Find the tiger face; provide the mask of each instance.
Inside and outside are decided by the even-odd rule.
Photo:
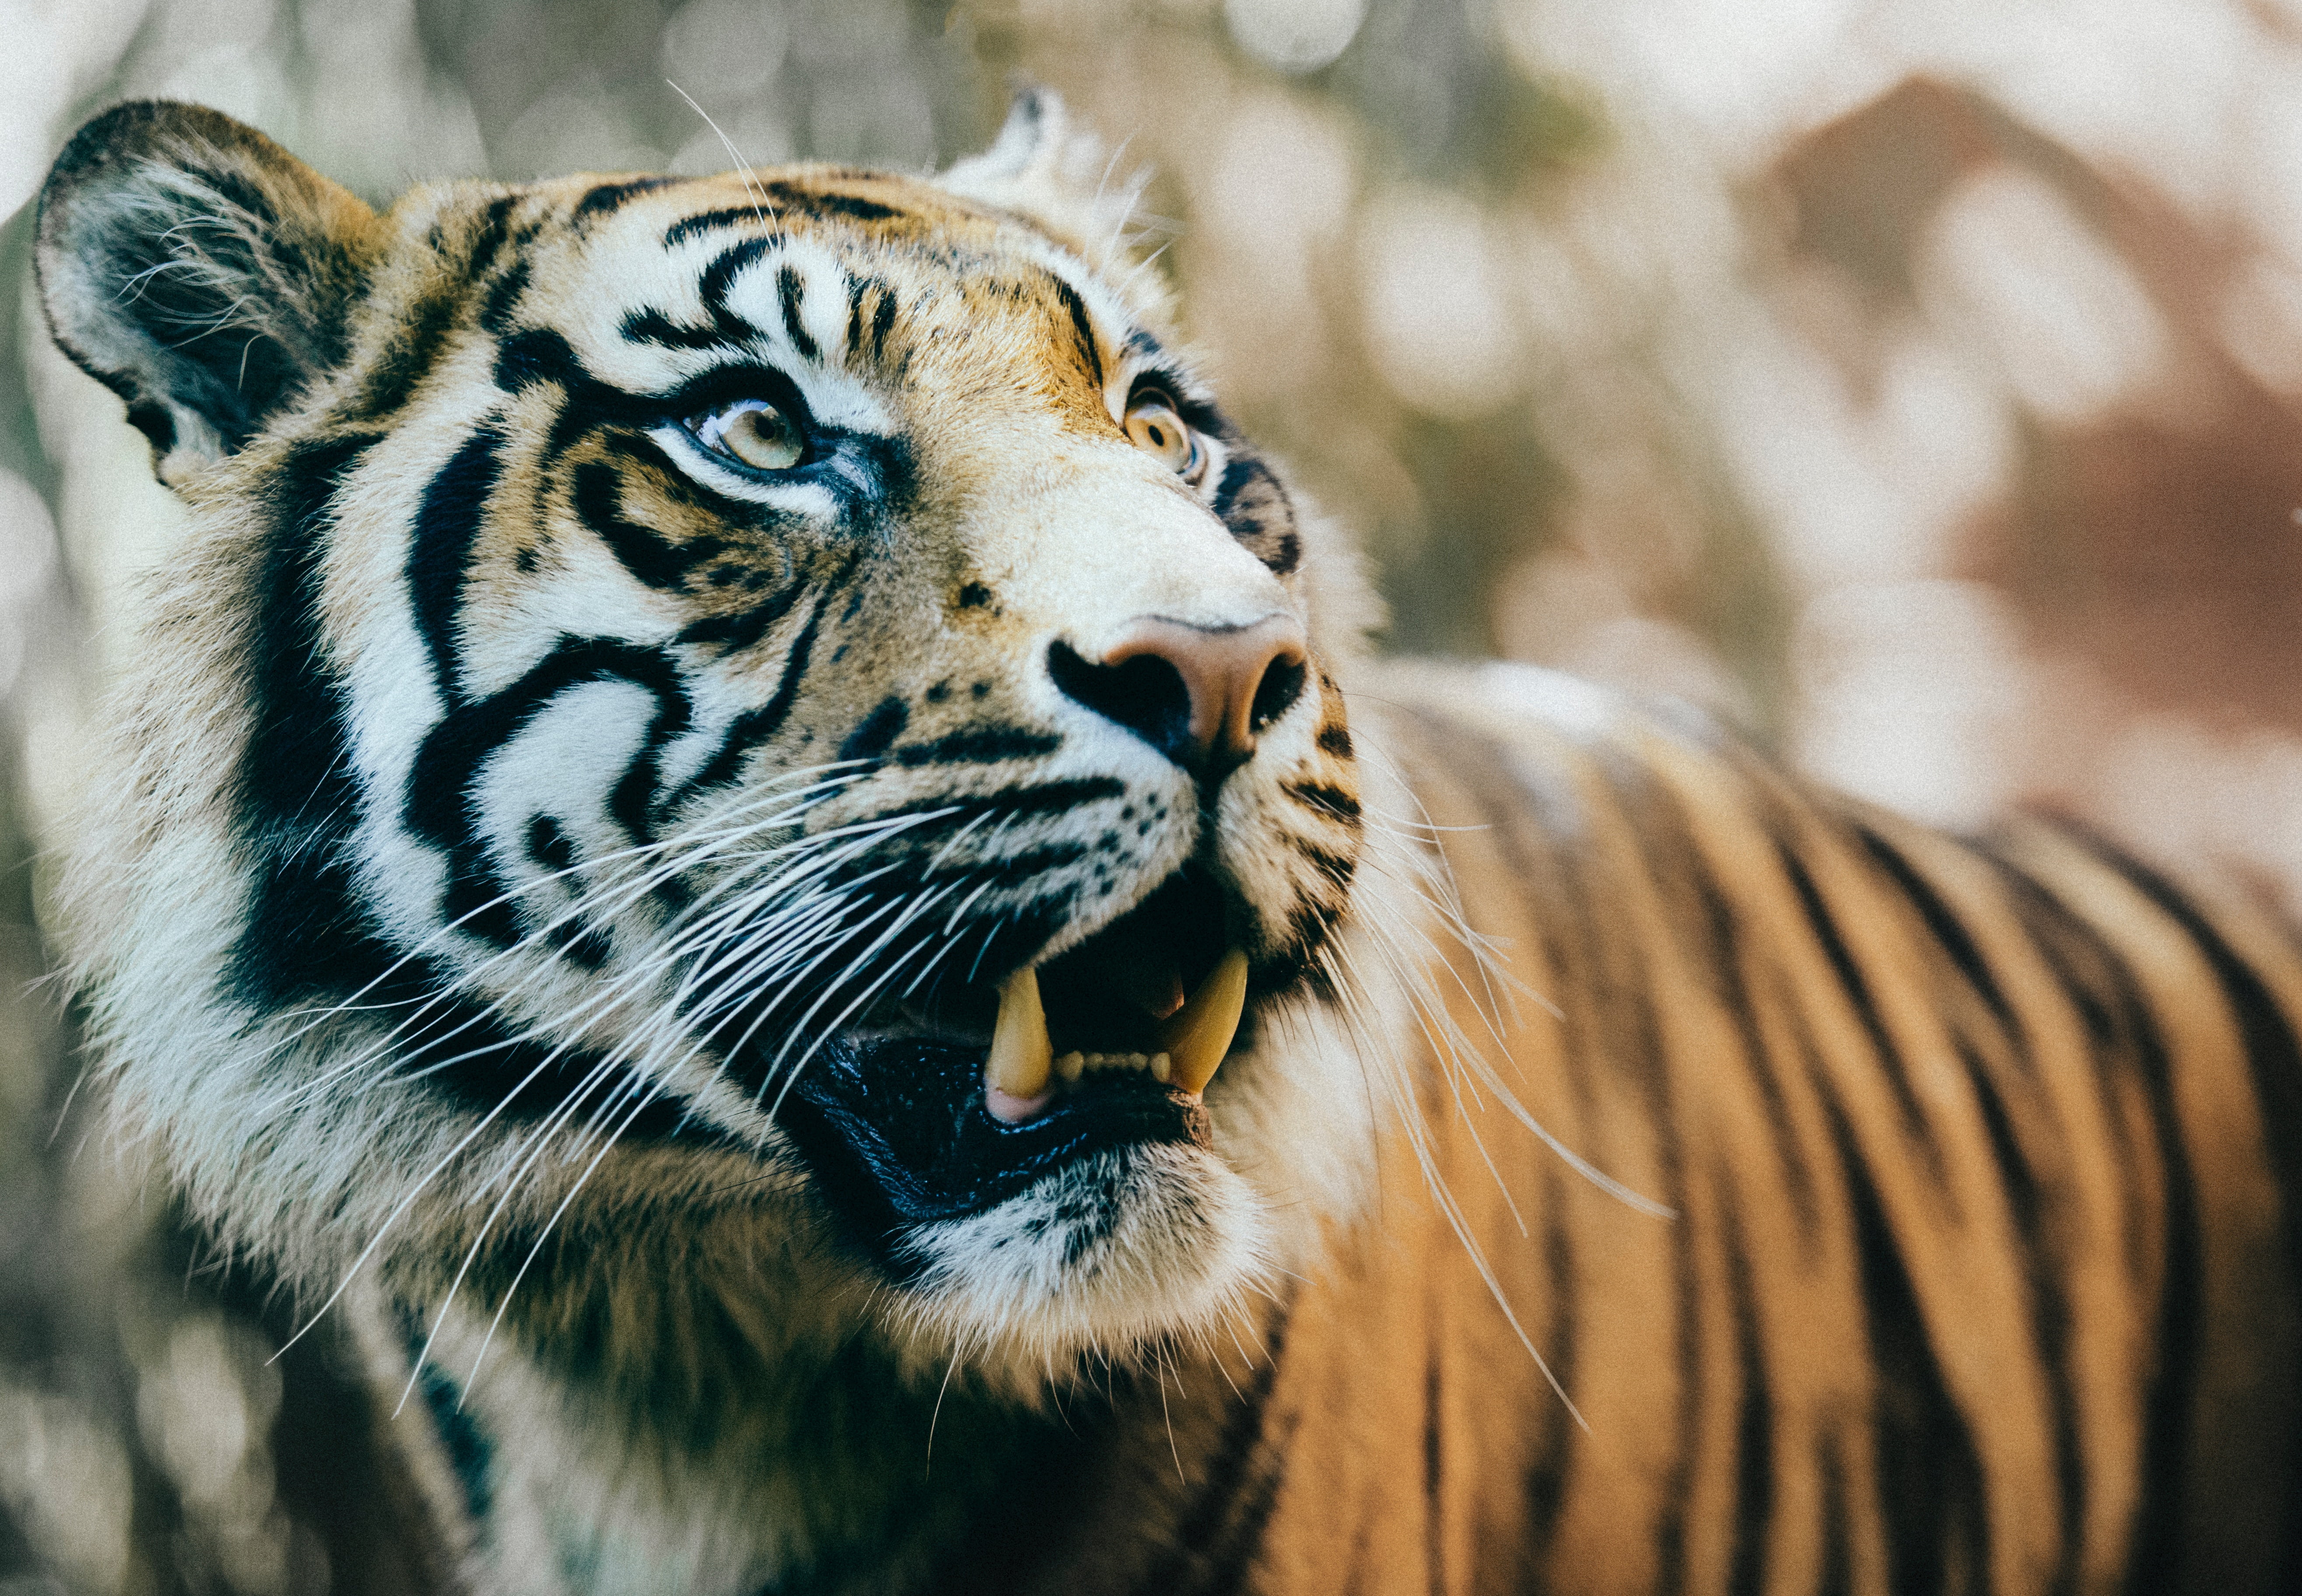
[[[1027,100],[994,152],[934,181],[846,169],[419,188],[381,217],[247,129],[192,107],[130,105],[89,125],[64,155],[44,203],[38,255],[52,324],[68,352],[120,393],[194,514],[190,545],[160,580],[122,722],[120,798],[96,820],[65,895],[120,1088],[211,1218],[323,1291],[372,1260],[417,1323],[500,1315],[550,1235],[650,1237],[699,1273],[780,1250],[787,1291],[858,1303],[926,1350],[1038,1369],[1204,1327],[1303,1246],[1305,1194],[1343,1185],[1367,1146],[1363,1084],[1306,1040],[1335,1019],[1364,827],[1336,660],[1349,647],[1348,577],[1319,571],[1318,533],[1171,343],[1162,306],[1048,196],[1067,145],[1049,106]]]

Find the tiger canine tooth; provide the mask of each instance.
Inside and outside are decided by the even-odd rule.
[[[1004,1106],[1021,1107],[1040,1097],[1047,1089],[1053,1054],[1035,970],[1027,967],[1017,971],[1002,987],[995,1033],[984,1069],[987,1096],[996,1113]],[[1003,1105],[990,1093],[1002,1093],[1013,1103]],[[1029,1116],[1002,1113],[1003,1118]]]
[[[1244,1007],[1248,965],[1244,951],[1234,948],[1226,953],[1185,1004],[1161,1029],[1161,1047],[1171,1058],[1170,1085],[1193,1095],[1202,1092],[1223,1059],[1237,1031]]]

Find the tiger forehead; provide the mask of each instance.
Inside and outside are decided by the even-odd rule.
[[[918,390],[954,382],[978,390],[1003,371],[1016,393],[1050,403],[1071,425],[1106,426],[1105,389],[1127,353],[1158,350],[1129,303],[1029,223],[903,176],[838,167],[806,167],[707,178],[575,178],[469,197],[460,250],[450,240],[456,223],[442,217],[430,231],[441,267],[463,273],[463,290],[483,304],[482,324],[499,335],[535,319],[565,324],[572,307],[579,326],[564,327],[612,382],[618,369],[643,388],[658,385],[640,374],[660,356],[687,366],[717,352],[751,358],[767,340],[807,363],[837,366]]]

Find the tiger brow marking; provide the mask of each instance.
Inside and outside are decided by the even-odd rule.
[[[581,221],[596,214],[616,210],[628,199],[685,181],[684,178],[668,175],[657,175],[599,185],[589,190],[574,209],[573,219]]]
[[[681,219],[667,230],[663,240],[666,247],[676,246],[705,232],[744,224],[763,225],[780,231],[778,223],[764,219],[756,205],[717,209]]]
[[[777,298],[786,331],[795,349],[803,358],[812,361],[819,359],[820,348],[801,322],[801,308],[804,287],[796,267],[787,261],[777,271]]]
[[[867,299],[873,299],[869,330],[871,346],[869,357],[875,365],[882,359],[886,337],[896,312],[894,287],[877,276],[846,274],[849,305],[845,347],[851,363],[863,354],[864,308]]]
[[[1099,349],[1087,307],[1076,289],[1059,273],[1048,269],[1046,274],[1067,309],[1074,327],[1084,363],[1088,369],[1094,387],[1099,391],[1105,386],[1105,374]]]
[[[626,341],[652,343],[662,347],[698,349],[720,347],[729,342],[718,327],[685,327],[673,322],[661,312],[651,307],[627,313],[618,331]]]
[[[904,219],[908,214],[899,208],[849,194],[802,189],[788,181],[770,181],[766,188],[785,207],[853,221],[875,222]]]
[[[699,295],[718,327],[732,337],[756,338],[756,331],[747,320],[727,307],[727,299],[735,276],[766,255],[780,239],[772,237],[749,239],[722,252],[705,271],[699,281]]]
[[[871,326],[872,357],[875,363],[883,363],[886,340],[893,326],[898,309],[897,297],[893,286],[882,285],[878,300],[874,311]]]

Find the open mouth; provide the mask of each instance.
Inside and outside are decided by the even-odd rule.
[[[1224,894],[1205,873],[1188,867],[1094,937],[1044,965],[942,990],[921,1007],[886,1014],[828,1045],[797,1078],[779,1119],[835,1209],[856,1238],[887,1262],[905,1230],[983,1211],[1018,1195],[1066,1163],[1150,1143],[1208,1144],[1209,1126],[1201,1095],[1233,1043],[1246,1009],[1248,961],[1228,933]]]

